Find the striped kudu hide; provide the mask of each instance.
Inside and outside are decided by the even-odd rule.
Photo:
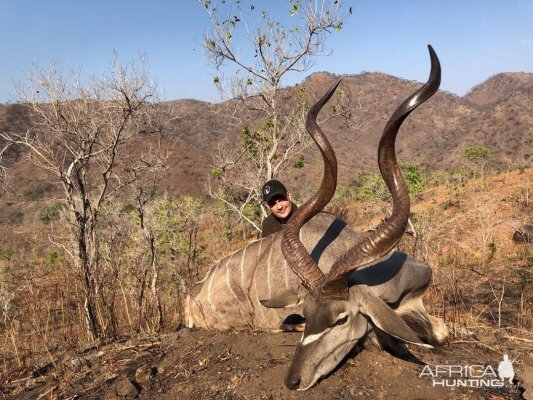
[[[206,277],[194,287],[187,302],[186,325],[224,330],[229,328],[240,329],[248,328],[262,330],[272,330],[279,329],[281,321],[288,315],[299,311],[290,307],[284,308],[272,308],[278,305],[295,305],[301,302],[306,293],[298,278],[288,266],[281,251],[282,231],[261,239],[249,244],[244,248],[229,255],[216,262]],[[319,213],[303,227],[301,232],[302,242],[314,257],[322,270],[329,271],[332,265],[356,240],[359,235],[343,222],[326,213]]]

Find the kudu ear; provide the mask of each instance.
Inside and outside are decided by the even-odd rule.
[[[409,327],[401,317],[382,300],[369,294],[361,291],[360,296],[360,312],[369,317],[378,328],[390,335],[403,341],[428,348],[432,348],[434,347],[423,342]]]
[[[269,299],[260,300],[261,305],[268,308],[282,308],[293,307],[301,303],[301,300],[297,292],[291,290],[287,290]]]

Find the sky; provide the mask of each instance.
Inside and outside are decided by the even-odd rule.
[[[148,58],[150,77],[156,81],[164,100],[188,98],[210,101],[220,101],[220,95],[212,82],[217,72],[209,63],[201,48],[201,40],[211,25],[202,4],[195,0],[93,0],[89,1],[63,0],[0,0],[0,103],[17,102],[16,83],[24,79],[34,62],[44,67],[54,58],[66,68],[79,69],[86,74],[100,74],[107,70],[115,51],[123,62],[136,61],[142,53]],[[381,72],[411,80],[426,81],[429,70],[429,60],[426,45],[431,44],[439,56],[442,67],[442,89],[461,96],[494,74],[502,72],[533,72],[533,0],[343,0],[344,8],[352,7],[352,14],[345,20],[343,29],[328,36],[325,46],[331,50],[331,55],[317,58],[311,71],[290,75],[284,85],[299,83],[312,72],[327,71],[337,74],[355,74],[363,72]],[[289,0],[254,0],[255,6],[286,19],[289,7]]]

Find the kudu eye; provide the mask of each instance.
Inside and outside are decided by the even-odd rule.
[[[343,317],[339,319],[335,322],[334,326],[338,326],[343,325],[347,322],[348,318],[347,314],[346,316]]]

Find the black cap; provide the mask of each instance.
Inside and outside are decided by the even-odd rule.
[[[262,192],[263,200],[267,203],[269,203],[271,199],[275,197],[280,195],[287,199],[287,191],[284,185],[280,181],[276,180],[270,180],[263,185]]]

